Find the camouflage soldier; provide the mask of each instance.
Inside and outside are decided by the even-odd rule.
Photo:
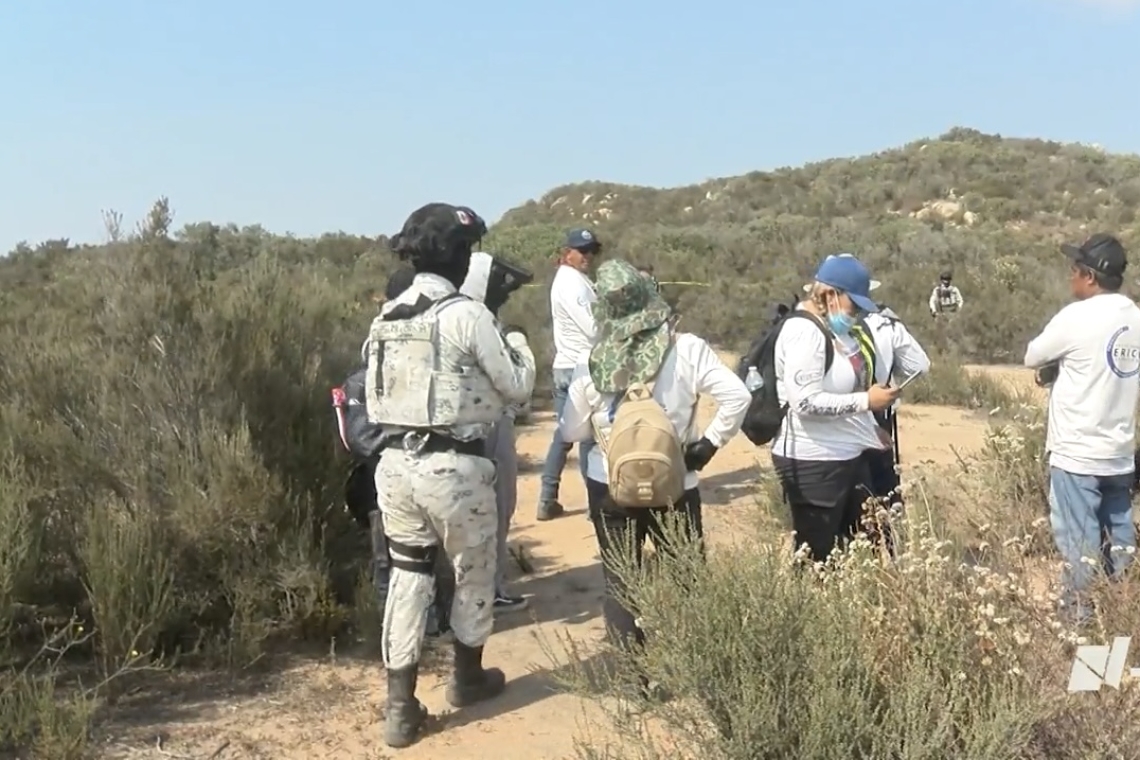
[[[960,311],[964,304],[960,289],[952,283],[952,272],[945,271],[940,274],[939,282],[931,292],[928,304],[932,317],[936,317],[942,314],[954,314]]]
[[[366,403],[369,420],[384,427],[391,441],[382,453],[375,477],[392,569],[383,627],[382,648],[388,676],[386,742],[394,748],[412,745],[428,714],[415,695],[422,640],[434,591],[433,567],[440,548],[450,557],[456,581],[450,621],[455,639],[453,675],[445,696],[457,708],[498,695],[506,685],[503,671],[482,667],[483,647],[492,632],[497,523],[494,462],[485,456],[485,439],[510,403],[522,403],[532,394],[535,371],[533,355],[522,332],[506,330],[503,336],[487,306],[456,292],[467,276],[473,248],[486,232],[486,224],[469,208],[433,202],[415,211],[389,245],[417,271],[411,287],[386,304],[372,324],[367,347]]]
[[[369,456],[354,469],[349,480],[350,498],[361,503],[371,502],[366,508],[372,547],[372,581],[377,592],[378,606],[382,613],[386,606],[391,566],[391,559],[381,517],[383,506],[379,501],[375,485],[375,475],[380,456],[378,452]],[[446,555],[437,557],[435,599],[429,610],[425,635],[430,638],[440,638],[451,632],[448,620],[454,585]],[[381,304],[396,298],[411,286],[415,276],[415,269],[405,265],[392,274],[388,281]],[[362,362],[367,366],[368,356],[368,338],[361,347]],[[361,372],[362,383],[366,370]],[[370,423],[367,428],[375,428]]]

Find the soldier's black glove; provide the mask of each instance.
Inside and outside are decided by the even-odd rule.
[[[1040,387],[1046,387],[1053,384],[1059,376],[1059,366],[1056,362],[1039,367],[1035,372],[1035,382]]]
[[[687,471],[701,471],[711,460],[718,450],[707,438],[702,437],[698,441],[688,444],[685,449],[684,456],[684,461]]]

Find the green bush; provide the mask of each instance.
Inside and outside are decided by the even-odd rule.
[[[11,641],[49,641],[63,630],[42,621],[68,620],[73,613],[92,635],[73,649],[94,655],[105,680],[143,660],[161,662],[195,653],[236,665],[255,661],[274,640],[329,639],[348,621],[366,542],[344,512],[340,490],[347,461],[338,450],[328,389],[352,366],[367,323],[334,271],[287,265],[265,238],[225,270],[217,262],[238,259],[241,236],[211,244],[176,242],[167,234],[168,212],[160,203],[143,233],[100,252],[77,252],[53,265],[51,279],[33,297],[8,305],[9,319],[0,322],[0,444],[3,450],[0,513],[6,527],[0,546],[0,619],[28,624],[9,633]],[[25,679],[5,680],[0,690],[9,705],[42,705],[54,681],[34,668]],[[4,649],[13,663],[27,660],[18,649]],[[35,719],[42,736],[51,720]]]

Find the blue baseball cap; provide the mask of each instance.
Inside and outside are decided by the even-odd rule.
[[[596,235],[592,230],[585,228],[571,229],[567,234],[564,247],[578,250],[584,252],[596,252],[602,248],[602,244]]]
[[[869,297],[871,281],[868,268],[851,254],[838,254],[827,257],[820,266],[815,275],[815,280],[845,293],[859,309],[871,313],[880,311],[878,305]]]

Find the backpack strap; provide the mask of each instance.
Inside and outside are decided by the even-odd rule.
[[[458,292],[454,292],[434,300],[422,295],[412,304],[399,304],[382,317],[383,321],[398,321],[412,318],[431,310],[438,311],[447,304],[461,299],[470,301],[468,297]]]
[[[472,300],[465,295],[456,291],[433,301],[422,294],[418,300],[411,304],[400,304],[380,318],[384,321],[396,321],[409,319],[431,310],[437,312],[446,306],[459,300]],[[378,349],[378,375],[383,376],[384,346],[382,342]],[[365,347],[369,346],[366,341]]]
[[[834,345],[835,336],[822,320],[815,315],[800,308],[789,313],[786,318],[798,317],[807,319],[817,326],[825,338],[825,374],[831,369],[834,359],[835,350]]]

